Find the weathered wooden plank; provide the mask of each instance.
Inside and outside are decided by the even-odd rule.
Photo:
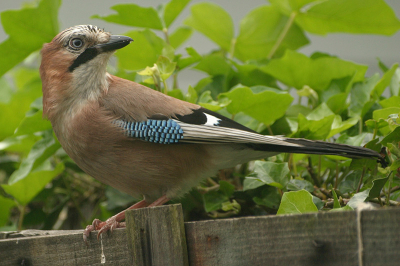
[[[68,235],[59,235],[27,237],[16,238],[0,240],[0,265],[38,265],[42,266],[75,265],[132,265],[128,251],[125,229],[117,229],[112,234],[108,233],[103,235],[100,240],[95,239],[97,233],[93,232],[90,237],[88,248],[84,243],[82,237],[82,230],[71,230]]]
[[[400,265],[400,208],[392,208],[388,209],[381,209],[365,211],[361,212],[362,240],[363,246],[362,245],[363,255],[363,265],[372,265],[376,266],[383,265],[387,266],[392,265]]]
[[[132,210],[126,211],[127,230],[129,245],[134,265],[141,266],[158,265],[162,266],[166,265],[183,266],[187,266],[188,264],[186,240],[182,208],[180,204],[170,205]]]
[[[222,265],[305,265],[309,266],[316,265],[358,265],[357,248],[357,225],[356,212],[333,212],[325,213],[284,216],[251,217],[231,219],[191,222],[185,224],[188,247],[190,265]]]
[[[400,265],[400,207],[391,209],[366,210],[361,212],[334,212],[287,216],[267,216],[193,222],[185,224],[190,265],[312,265]],[[51,231],[29,230],[11,235],[7,232],[3,237],[18,237],[9,239],[0,240],[0,265],[133,265],[135,259],[137,265],[188,265],[186,260],[180,260],[186,256],[185,235],[180,206],[165,206],[134,211],[131,218],[136,225],[135,232],[130,232],[130,238],[135,235],[136,247],[130,253],[125,229],[117,229],[111,234],[103,235],[101,241],[96,241],[96,232],[92,234],[87,248],[82,239],[82,231]],[[359,251],[362,251],[363,264],[358,264]],[[361,226],[359,231],[357,226]]]

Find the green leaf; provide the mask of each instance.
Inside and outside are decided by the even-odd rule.
[[[327,137],[328,139],[336,135],[337,134],[342,132],[350,128],[355,125],[359,121],[358,118],[352,117],[354,118],[349,118],[348,120],[344,121],[343,122],[341,116],[337,115],[336,115],[333,121],[329,135]]]
[[[5,104],[9,102],[14,92],[13,88],[11,88],[11,85],[9,81],[3,76],[4,77],[0,77],[0,104],[4,103]]]
[[[336,208],[329,210],[334,212],[337,211],[349,211],[354,210],[353,208],[348,205],[345,206],[340,208]]]
[[[300,11],[301,8],[306,5],[310,3],[318,1],[319,0],[269,0],[270,3],[279,7],[279,8],[284,14],[288,15],[294,11]]]
[[[351,99],[349,108],[348,109],[349,115],[352,117],[363,117],[372,105],[370,101],[370,95],[376,85],[379,81],[379,74],[375,74],[367,79],[361,83],[355,84],[354,88],[351,89],[350,96]]]
[[[367,189],[363,191],[355,194],[350,200],[347,205],[354,209],[356,209],[357,208],[359,204],[363,203],[368,197],[370,190],[371,189]]]
[[[312,33],[323,34],[334,32],[361,33],[368,33],[389,35],[393,34],[400,29],[400,23],[392,9],[382,0],[331,0],[327,1],[318,1],[298,13],[295,20],[302,28]]]
[[[185,100],[191,103],[196,103],[198,98],[198,96],[196,90],[191,86],[189,86],[188,91],[188,92],[185,97]]]
[[[275,187],[267,186],[264,187],[259,196],[253,197],[253,201],[258,205],[266,206],[267,208],[274,209],[278,209],[281,199],[281,197],[279,193]]]
[[[245,191],[253,189],[266,185],[265,183],[260,180],[254,175],[255,176],[247,176],[243,182],[243,191]]]
[[[392,96],[392,97],[381,100],[379,103],[383,108],[393,107],[397,107],[400,106],[400,96]]]
[[[21,156],[27,156],[27,155],[30,151],[32,147],[32,146],[42,137],[31,134],[33,135],[16,136],[12,136],[7,138],[0,142],[0,150],[8,151],[13,152],[17,152],[21,154]]]
[[[203,195],[204,203],[204,205],[206,212],[210,212],[215,211],[222,208],[222,204],[225,202],[229,201],[229,199],[233,194],[234,190],[234,186],[229,183],[225,181],[220,181],[220,187],[218,191],[210,191]]]
[[[277,215],[286,214],[297,214],[313,212],[319,212],[316,206],[313,202],[313,198],[311,194],[305,190],[301,190],[299,191],[285,192],[282,197],[280,206],[278,210]]]
[[[199,3],[191,6],[191,15],[185,20],[185,24],[191,27],[200,32],[209,38],[217,44],[224,50],[229,51],[231,46],[231,42],[234,36],[234,27],[232,19],[228,13],[221,7],[215,4],[211,3],[203,2],[205,3]]]
[[[0,227],[1,227],[6,225],[8,220],[9,220],[10,215],[10,211],[16,204],[12,199],[6,198],[0,195]]]
[[[181,70],[195,63],[199,62],[202,58],[202,57],[195,49],[191,47],[187,47],[186,50],[189,56],[188,57],[180,58],[178,60],[178,65],[177,63],[178,69],[179,70]]]
[[[392,164],[390,166],[390,170],[393,171],[398,171],[398,170],[400,167],[400,159],[397,160],[392,162]],[[393,199],[396,200],[397,200],[397,198]]]
[[[393,64],[391,68],[386,72],[384,74],[375,87],[371,94],[376,98],[379,98],[387,87],[390,85],[392,78],[399,65],[398,62],[397,64]]]
[[[176,18],[182,11],[190,1],[191,0],[172,0],[166,4],[165,7],[163,14],[163,16],[166,28],[167,27],[169,27]]]
[[[100,19],[109,22],[130,26],[148,28],[162,30],[163,28],[161,20],[157,12],[154,8],[150,7],[142,7],[138,5],[134,4],[119,4],[111,7],[111,9],[116,11],[118,14],[113,14],[106,16],[94,15],[90,18]]]
[[[268,65],[261,67],[262,70],[276,78],[282,82],[297,89],[302,89],[306,84],[313,89],[319,91],[326,89],[332,80],[354,75],[354,82],[362,81],[364,80],[364,76],[368,67],[363,65],[360,65],[333,57],[321,57],[314,59],[308,57],[302,54],[287,49],[284,56],[280,58],[271,60]]]
[[[390,107],[382,109],[378,110],[375,110],[373,113],[373,119],[377,121],[380,119],[385,119],[383,120],[389,119],[390,115],[395,114],[396,114],[400,113],[400,107]]]
[[[319,120],[310,120],[305,117],[301,114],[299,114],[298,119],[298,127],[297,131],[294,135],[294,137],[296,137],[317,140],[322,140],[326,139],[331,130],[331,126],[333,122],[335,116],[331,115]]]
[[[166,93],[170,96],[181,100],[184,100],[184,96],[182,90],[178,89],[172,89],[174,90],[170,90]]]
[[[400,141],[400,127],[396,127],[393,131],[388,134],[382,139],[380,143],[384,146],[388,146],[389,143],[399,143]]]
[[[43,169],[36,171],[30,172],[24,179],[16,180],[11,184],[7,185],[5,184],[1,185],[6,192],[14,197],[20,204],[24,206],[30,202],[45,186],[48,183],[54,178],[64,171],[64,165],[61,163],[56,166],[54,170],[47,166]]]
[[[334,209],[341,208],[341,206],[338,199],[337,195],[334,189],[332,189],[332,193],[334,201],[334,205],[333,207]]]
[[[312,183],[306,180],[292,179],[288,182],[288,183],[286,187],[288,191],[294,191],[305,190],[311,193],[314,191],[314,187]]]
[[[199,98],[198,103],[201,106],[212,111],[217,111],[221,109],[227,105],[224,103],[220,103],[216,101],[215,102],[211,96],[211,91],[206,91],[202,93]]]
[[[396,69],[395,73],[392,78],[390,86],[390,91],[392,95],[399,95],[400,93],[400,68]]]
[[[220,181],[219,182],[220,186],[219,191],[220,191],[228,197],[228,198],[232,196],[234,192],[235,188],[235,186],[226,181],[222,180]]]
[[[313,202],[319,211],[320,210],[324,207],[324,202],[319,198],[313,195],[312,198]]]
[[[42,0],[35,6],[26,7],[19,10],[9,10],[1,12],[1,21],[5,33],[9,35],[9,38],[0,44],[0,54],[2,55],[0,58],[0,76],[1,76],[16,65],[22,61],[33,52],[40,49],[44,43],[51,41],[58,32],[58,19],[57,15],[61,2],[60,0]]]
[[[276,87],[276,80],[271,76],[264,72],[260,70],[260,67],[255,65],[249,64],[239,64],[233,61],[232,62],[235,66],[237,68],[238,72],[237,74],[241,84],[247,86],[251,86],[262,85],[272,87]]]
[[[254,167],[254,172],[255,176],[247,176],[246,179],[255,179],[264,183],[265,184],[276,187],[282,189],[286,186],[289,181],[289,169],[287,163],[278,163],[267,161],[256,161]]]
[[[212,76],[225,75],[227,75],[230,70],[231,70],[231,66],[221,54],[213,54],[205,56],[201,59],[201,60],[194,68],[205,72]]]
[[[338,187],[339,191],[344,194],[345,193],[351,193],[356,191],[358,184],[359,181],[361,177],[361,171],[354,171],[345,177],[345,180],[340,183]]]
[[[168,58],[164,56],[160,55],[156,62],[156,66],[157,65],[161,75],[161,78],[165,81],[175,70],[176,66],[176,62],[173,62]]]
[[[29,86],[29,84],[36,81],[36,80],[40,80],[40,76],[39,72],[37,68],[33,68],[35,69],[24,67],[23,66],[15,69],[11,73],[14,79],[16,87],[19,89],[23,89],[25,86]],[[25,60],[28,61],[30,60]]]
[[[253,88],[245,87],[237,87],[226,93],[220,94],[219,99],[227,98],[231,101],[227,106],[227,110],[232,114],[242,112],[250,116],[267,125],[274,123],[279,118],[283,116],[293,100],[292,96],[286,92],[280,91],[263,86],[251,87]]]
[[[27,158],[22,161],[20,166],[17,170],[13,172],[8,181],[8,184],[11,185],[27,177],[33,171],[38,167],[46,160],[56,152],[61,146],[58,141],[56,141],[50,131],[45,134],[44,138],[37,142],[32,148]]]
[[[234,54],[237,58],[243,61],[254,59],[258,59],[267,58],[272,48],[276,43],[289,18],[281,14],[276,6],[260,6],[249,13],[240,21],[240,32],[236,40]],[[300,29],[295,23],[288,31],[281,43],[277,51],[278,55],[282,54],[284,50],[289,49],[295,50],[309,43],[301,28]]]
[[[293,136],[298,137],[309,139],[316,139],[314,140],[322,139],[326,139],[331,131],[332,125],[334,120],[336,116],[333,113],[327,106],[325,103],[323,103],[320,105],[311,112],[306,117],[300,113],[298,116],[298,127],[297,131]]]
[[[300,11],[301,8],[306,5],[310,3],[318,1],[319,0],[269,0],[270,3],[279,7],[282,12],[287,15],[294,11]]]
[[[175,49],[182,45],[188,38],[192,35],[193,31],[191,28],[184,26],[180,26],[182,27],[178,27],[169,37],[170,45]]]
[[[41,96],[41,84],[40,80],[35,80],[27,85],[23,88],[14,93],[8,103],[0,103],[0,140],[13,134],[15,130],[24,118],[26,113],[30,108],[30,104],[37,98]]]
[[[130,70],[139,70],[144,68],[147,66],[152,66],[157,60],[162,53],[164,48],[169,46],[163,40],[150,30],[145,30],[141,31],[131,31],[123,34],[130,37],[136,41],[129,45],[123,49],[118,50],[116,54],[117,58],[118,58],[120,67]],[[141,44],[138,46],[134,44]]]
[[[44,120],[43,117],[43,112],[40,110],[31,115],[28,115],[23,119],[21,123],[16,130],[14,135],[17,136],[21,135],[32,134],[36,132],[44,131],[52,128],[51,124],[48,120]]]
[[[368,197],[370,198],[374,198],[379,197],[382,189],[385,185],[387,181],[389,178],[389,176],[384,178],[379,178],[372,181],[373,183],[373,185],[369,192]]]

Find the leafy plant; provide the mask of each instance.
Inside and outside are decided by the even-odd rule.
[[[139,82],[177,98],[195,103],[231,118],[262,134],[281,135],[342,143],[358,146],[364,145],[377,151],[384,149],[389,166],[385,169],[372,160],[351,160],[341,157],[292,154],[283,154],[220,171],[217,177],[211,177],[179,201],[184,205],[185,215],[188,220],[246,215],[302,213],[323,210],[344,210],[356,208],[358,203],[366,201],[376,202],[382,206],[397,205],[400,192],[400,70],[397,63],[390,67],[378,62],[384,75],[376,74],[365,78],[368,67],[318,51],[309,57],[296,51],[309,42],[307,34],[327,34],[336,32],[391,35],[400,29],[400,22],[391,9],[383,0],[338,0],[318,1],[270,0],[270,4],[256,8],[242,18],[237,36],[231,17],[224,9],[212,3],[202,2],[190,6],[190,16],[171,33],[170,27],[191,0],[172,0],[158,8],[142,7],[135,4],[120,4],[110,7],[116,12],[107,16],[92,15],[92,18],[129,26],[133,29],[123,34],[133,38],[135,43],[117,52],[117,63],[108,70],[113,74]],[[59,32],[57,15],[61,0],[40,0],[37,5],[26,5],[21,9],[1,12],[3,28],[10,37],[0,45],[0,139],[0,230],[27,228],[64,229],[81,228],[95,217],[105,218],[138,200],[99,183],[81,171],[63,151],[53,134],[50,123],[42,119],[41,84],[38,72],[39,56],[37,52],[44,43],[50,41]],[[198,31],[215,43],[216,49],[206,54],[199,54],[194,47],[186,47],[186,53],[181,54],[176,51],[190,38],[193,31]],[[204,72],[208,76],[185,88],[179,87],[179,75],[185,68]]]

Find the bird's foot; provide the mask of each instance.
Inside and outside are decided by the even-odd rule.
[[[87,244],[87,239],[92,231],[98,230],[97,238],[98,240],[101,234],[110,230],[111,232],[116,228],[122,228],[126,227],[126,223],[124,222],[117,222],[116,218],[113,216],[108,219],[104,222],[98,219],[94,219],[92,223],[92,224],[87,226],[83,233],[83,238],[86,244]]]

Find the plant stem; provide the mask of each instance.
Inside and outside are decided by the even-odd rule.
[[[271,49],[267,57],[267,59],[271,59],[274,55],[283,41],[292,25],[293,25],[295,17],[297,16],[297,11],[296,13],[295,11],[291,13],[289,18],[284,27],[282,31],[278,37],[277,40],[274,45]]]
[[[377,123],[376,123],[374,128],[373,135],[372,139],[375,139],[377,134],[378,128]]]
[[[274,134],[271,127],[270,126],[269,124],[267,127],[267,128],[270,135],[273,136]]]
[[[173,89],[179,88],[178,81],[178,73],[175,73],[173,76]]]
[[[392,175],[393,171],[390,172],[388,178],[389,176],[388,192],[386,198],[386,204],[388,207],[390,203],[390,199],[391,187],[393,178]]]
[[[338,161],[336,161],[336,168],[335,181],[334,188],[336,191],[338,184],[339,172]]]
[[[356,192],[357,193],[359,192],[362,184],[363,179],[366,169],[366,167],[363,167],[362,175],[361,175],[358,186]]]
[[[170,44],[168,30],[168,28],[163,28],[163,30],[162,30],[164,34],[166,43],[169,44]]]
[[[163,82],[164,90],[164,94],[167,94],[168,90],[168,86],[166,80],[162,80]]]
[[[236,38],[234,38],[231,40],[231,44],[229,52],[229,59],[232,60],[233,60],[234,56],[235,46],[236,42]]]
[[[25,210],[26,206],[25,205],[23,206],[19,206],[20,213],[19,218],[18,225],[17,229],[18,227],[18,231],[21,231],[22,229],[23,219],[24,221]]]
[[[308,166],[306,166],[307,169],[310,175],[314,182],[315,186],[317,186],[319,189],[321,186],[320,180],[316,177],[316,176],[313,170],[312,162],[311,157],[308,157]]]
[[[68,195],[72,202],[80,217],[83,221],[86,221],[85,216],[82,211],[80,207],[81,205],[77,202],[75,196],[74,198],[73,193],[70,185],[66,175],[64,175],[63,174],[62,179],[66,187]],[[69,172],[67,169],[67,174],[68,174],[73,178],[75,178],[73,171],[69,170]]]
[[[321,179],[321,171],[322,161],[322,157],[323,156],[319,155],[318,164],[318,170],[316,178],[320,181]]]

